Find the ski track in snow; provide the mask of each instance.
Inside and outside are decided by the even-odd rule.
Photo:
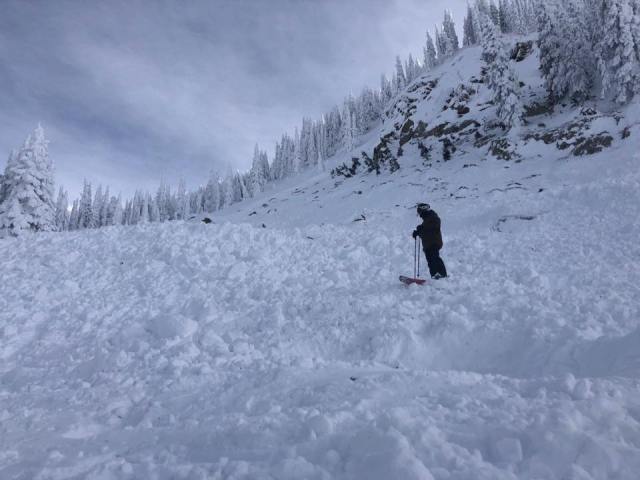
[[[546,192],[527,189],[485,194],[476,198],[438,201],[445,228],[444,258],[452,276],[445,281],[407,288],[396,281],[399,273],[409,273],[413,244],[409,235],[415,219],[405,209],[371,208],[366,222],[262,228],[242,223],[178,223],[116,228],[6,240],[0,253],[0,479],[158,478],[215,479],[635,479],[640,471],[640,361],[638,212],[640,185],[637,162],[625,164],[628,174],[603,173],[602,178],[577,180],[570,188],[548,174]],[[533,166],[525,164],[507,175],[521,179]],[[603,157],[580,161],[596,172]],[[334,210],[344,209],[343,201],[335,201]]]

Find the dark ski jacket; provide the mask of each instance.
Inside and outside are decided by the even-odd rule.
[[[431,210],[422,216],[423,223],[417,227],[413,234],[414,239],[419,236],[422,242],[424,250],[432,249],[436,249],[440,250],[443,246],[443,242],[441,232],[441,221],[438,215],[432,210]]]

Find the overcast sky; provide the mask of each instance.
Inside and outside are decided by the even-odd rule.
[[[19,147],[28,133],[41,121],[51,142],[49,151],[56,165],[56,181],[77,195],[84,176],[94,184],[103,183],[129,196],[135,187],[154,189],[162,176],[175,184],[182,175],[190,188],[202,182],[213,168],[225,172],[228,167],[248,169],[255,142],[270,152],[282,131],[292,131],[304,115],[316,118],[351,91],[357,94],[364,85],[378,86],[380,73],[393,71],[395,55],[420,55],[426,31],[442,20],[444,8],[452,10],[459,29],[466,0],[240,0],[138,1],[132,0],[86,1],[4,0],[0,1],[0,164],[3,168],[10,150]]]

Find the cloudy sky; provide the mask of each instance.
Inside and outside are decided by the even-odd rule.
[[[392,71],[396,55],[420,54],[426,31],[441,21],[444,9],[449,8],[460,25],[466,0],[225,0],[153,1],[131,0],[87,1],[1,0],[0,9],[0,164],[3,168],[10,149],[17,148],[39,121],[51,140],[50,151],[56,165],[56,180],[77,195],[84,176],[95,184],[104,183],[128,195],[137,187],[153,189],[163,176],[174,184],[182,175],[190,187],[200,184],[212,168],[224,172],[229,168],[248,169],[256,141],[270,152],[282,131],[292,131],[303,116],[317,117],[351,91],[356,93],[365,85],[378,86],[380,73]]]

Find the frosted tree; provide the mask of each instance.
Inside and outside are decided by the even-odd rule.
[[[508,0],[499,0],[498,9],[498,23],[501,33],[505,34],[513,32],[514,17],[511,4]]]
[[[180,178],[176,195],[176,213],[175,215],[176,219],[181,220],[187,219],[189,215],[189,197],[186,188],[185,180]],[[213,195],[213,200],[212,205],[216,211],[219,207],[220,200],[219,189],[219,180],[217,174],[215,177],[215,195]]]
[[[631,2],[632,19],[631,22],[631,31],[635,48],[636,58],[640,59],[640,0],[630,0]],[[594,1],[596,0],[589,0]]]
[[[94,219],[93,226],[96,228],[103,226],[103,219],[99,217],[102,209],[103,196],[102,191],[102,185],[98,185],[98,187],[95,193],[94,198],[92,205],[93,215],[94,213]]]
[[[164,179],[161,179],[161,181],[157,191],[156,192],[156,201],[158,206],[159,214],[160,221],[163,222],[171,219],[171,196],[170,187],[166,184]]]
[[[520,87],[515,73],[511,67],[507,47],[502,41],[495,26],[490,18],[485,15],[481,18],[482,32],[482,38],[483,60],[486,64],[487,85],[493,92],[492,102],[496,107],[498,120],[508,129],[521,123],[522,113],[522,107],[519,95]]]
[[[234,177],[232,171],[229,171],[224,180],[223,185],[224,199],[223,203],[225,207],[232,205],[236,200],[237,196],[234,191]]]
[[[202,200],[203,204],[203,208],[205,212],[212,213],[220,208],[220,181],[218,176],[216,173],[212,172],[207,183],[204,191]]]
[[[406,80],[407,84],[410,84],[418,76],[419,72],[419,67],[413,58],[414,57],[410,54],[408,59],[405,64]]]
[[[0,207],[0,234],[7,234],[16,236],[25,231],[52,231],[56,230],[55,211],[53,196],[53,166],[48,154],[48,142],[45,137],[43,128],[40,125],[28,136],[20,150],[9,158],[3,178],[2,193],[3,198]]]
[[[437,57],[438,63],[442,63],[448,55],[448,47],[446,39],[444,33],[440,31],[440,29],[437,25],[435,28],[435,44],[437,51]]]
[[[401,91],[406,85],[406,79],[404,70],[401,59],[398,55],[396,58],[396,70],[394,80],[394,86],[395,92]]]
[[[538,20],[540,59],[540,69],[545,80],[545,85],[553,101],[568,96],[578,101],[588,97],[594,83],[594,75],[597,69],[593,52],[593,40],[585,11],[585,3],[581,0],[567,0],[560,3],[552,1],[540,5]]]
[[[241,200],[247,199],[251,197],[250,193],[247,187],[247,183],[248,175],[243,175],[237,172],[235,178],[239,188],[240,194],[238,201],[243,201]]]
[[[69,222],[68,199],[68,195],[66,191],[60,186],[55,207],[55,219],[56,229],[59,231],[64,231],[69,229]]]
[[[148,193],[146,193],[146,197],[148,208],[148,218],[150,222],[159,222],[159,210],[155,198]]]
[[[102,198],[99,212],[98,213],[100,224],[102,226],[109,225],[107,219],[109,207],[110,195],[109,187],[107,186],[102,196]]]
[[[249,189],[254,196],[263,191],[269,179],[269,165],[266,152],[261,151],[256,143],[254,150],[254,154],[252,162],[252,167],[250,171],[250,182]]]
[[[121,202],[119,197],[112,196],[107,203],[107,207],[105,219],[105,226],[109,226],[118,225],[122,223],[122,209]],[[119,215],[117,218],[117,212],[119,209]]]
[[[342,116],[342,143],[344,147],[347,151],[352,151],[354,147],[355,132],[354,117],[353,112],[352,112],[349,104],[346,100],[343,105]]]
[[[85,180],[84,181],[83,189],[79,204],[79,211],[78,228],[83,229],[94,228],[95,222],[93,208],[92,191],[91,184]]]
[[[456,32],[455,25],[453,18],[450,11],[446,10],[444,15],[444,19],[442,29],[445,38],[446,44],[446,55],[449,56],[454,54],[458,51],[459,47],[459,40]]]
[[[639,82],[638,60],[633,39],[634,12],[629,0],[603,0],[601,6],[602,16],[602,37],[600,42],[596,45],[599,69],[602,82],[602,97],[612,99],[619,104],[630,102],[638,88]]]
[[[147,195],[143,193],[140,198],[141,202],[139,206],[140,214],[138,222],[139,224],[143,224],[147,223],[151,220],[150,215],[150,210],[149,199]]]
[[[424,65],[427,70],[432,70],[437,64],[437,53],[436,48],[434,44],[433,38],[431,36],[429,32],[427,32],[427,36],[426,45],[424,49]]]
[[[79,202],[76,198],[73,202],[69,218],[68,230],[77,230],[79,225]]]
[[[326,170],[327,146],[326,122],[321,122],[319,126],[318,135],[318,153],[319,157],[318,162],[318,168],[321,172]],[[268,162],[267,165],[268,168]]]
[[[123,209],[121,196],[119,195],[116,199],[115,196],[112,200],[112,209],[111,207],[112,214],[111,225],[122,225],[124,220],[124,213]]]
[[[475,22],[474,15],[474,11],[470,5],[468,5],[466,14],[464,19],[463,30],[463,46],[467,47],[470,46],[478,44],[478,36],[476,32]]]
[[[499,9],[496,5],[494,0],[491,0],[489,4],[489,16],[494,26],[499,27],[500,21]]]
[[[393,96],[392,84],[384,74],[381,75],[380,88],[381,95],[383,103],[385,104],[390,101]],[[329,132],[331,132],[331,122],[329,119],[328,124],[329,125],[328,130],[329,143],[331,146],[331,136]]]

